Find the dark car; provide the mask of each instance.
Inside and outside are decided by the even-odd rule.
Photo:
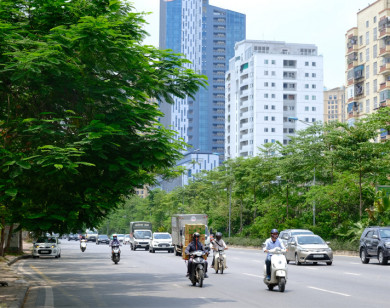
[[[99,245],[101,243],[109,244],[110,240],[107,235],[98,235],[98,237],[96,241],[96,244]]]
[[[68,241],[74,240],[77,241],[79,240],[79,238],[78,234],[69,234],[68,237]]]
[[[366,228],[363,232],[360,239],[360,245],[359,249],[361,261],[365,264],[369,263],[371,258],[377,258],[380,264],[387,264],[390,256],[390,226],[382,227],[376,226],[372,226]]]

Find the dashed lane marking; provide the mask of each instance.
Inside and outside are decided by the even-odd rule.
[[[351,295],[343,293],[341,293],[329,290],[313,287],[309,286],[308,288],[324,292],[338,295],[348,297],[352,296]]]

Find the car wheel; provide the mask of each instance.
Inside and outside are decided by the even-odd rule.
[[[378,253],[378,259],[380,264],[384,265],[388,263],[388,258],[383,256],[385,255],[384,254],[382,249],[380,249]]]
[[[367,256],[366,252],[364,248],[361,248],[360,253],[360,258],[362,263],[365,264],[369,263],[369,259],[370,260]]]
[[[295,264],[297,265],[301,265],[301,262],[299,260],[298,254],[295,254]]]

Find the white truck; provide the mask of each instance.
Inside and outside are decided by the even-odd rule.
[[[130,222],[130,246],[131,250],[135,250],[138,248],[142,248],[146,250],[149,250],[150,240],[152,237],[152,224],[151,222],[143,221],[133,221],[135,222]]]
[[[177,256],[181,256],[183,251],[187,247],[185,247],[185,225],[192,224],[205,224],[205,248],[208,249],[210,248],[210,235],[207,224],[208,222],[208,216],[205,214],[176,214],[171,217],[172,227],[172,243],[174,247],[175,255]]]

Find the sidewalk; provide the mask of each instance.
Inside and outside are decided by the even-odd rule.
[[[8,286],[0,286],[0,308],[18,308],[22,307],[26,295],[29,287],[29,283],[25,280],[22,275],[18,273],[14,267],[11,267],[11,265],[21,259],[30,257],[32,252],[32,243],[23,242],[23,250],[24,254],[19,256],[6,255],[5,258],[0,258],[0,281],[8,283]]]

